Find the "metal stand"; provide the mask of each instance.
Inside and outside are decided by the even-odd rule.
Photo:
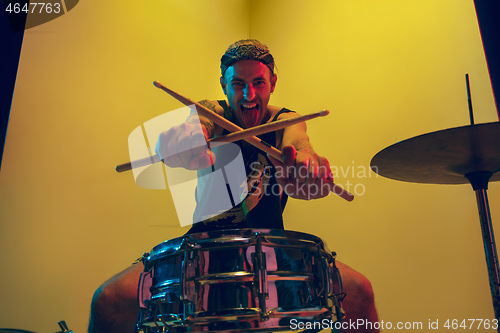
[[[488,182],[492,174],[491,172],[479,171],[466,174],[465,176],[470,182],[476,194],[479,216],[487,265],[489,278],[490,288],[492,296],[495,318],[500,320],[500,275],[497,252],[489,207],[489,204],[487,194]],[[496,331],[500,332],[500,328]]]
[[[409,182],[435,184],[465,184],[469,182],[476,193],[479,214],[490,285],[493,302],[495,317],[500,323],[500,273],[497,254],[487,196],[488,182],[493,181],[500,181],[500,152],[498,148],[500,144],[500,122],[466,126],[448,129],[425,134],[402,141],[386,148],[375,155],[371,162],[372,169],[379,174],[388,178]]]

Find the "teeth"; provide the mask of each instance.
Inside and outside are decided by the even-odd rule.
[[[242,106],[246,108],[252,108],[256,106],[258,104],[254,103],[243,103]]]

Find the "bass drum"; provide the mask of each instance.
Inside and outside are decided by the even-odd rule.
[[[324,242],[316,236],[297,232],[272,229],[233,229],[190,234],[160,244],[143,256],[144,268],[139,285],[140,315],[137,326],[138,330],[147,333],[172,332],[208,332],[223,331],[232,332],[281,331],[299,327],[319,327],[323,325],[332,325],[343,318],[341,306],[342,285],[339,272],[335,265],[335,254],[330,252]]]

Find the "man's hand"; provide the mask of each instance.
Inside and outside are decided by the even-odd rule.
[[[328,195],[333,188],[333,179],[329,163],[326,158],[319,156],[315,153],[311,153],[306,149],[297,151],[293,145],[289,145],[282,148],[283,162],[277,160],[269,155],[269,157],[276,169],[276,179],[287,195],[294,198],[306,200],[322,198]]]
[[[160,156],[164,164],[170,167],[182,167],[191,170],[197,170],[206,168],[214,164],[215,160],[215,156],[213,152],[208,149],[207,140],[211,137],[205,125],[201,124],[199,120],[192,118],[180,125],[175,126],[160,134],[155,150],[156,154]]]

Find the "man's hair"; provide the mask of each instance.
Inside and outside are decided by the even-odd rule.
[[[246,39],[244,40],[240,40],[230,45],[221,59],[221,75],[223,78],[226,71],[231,65],[240,60],[256,60],[261,62],[267,66],[270,70],[273,76],[275,65],[273,56],[271,55],[267,46],[254,39]]]

